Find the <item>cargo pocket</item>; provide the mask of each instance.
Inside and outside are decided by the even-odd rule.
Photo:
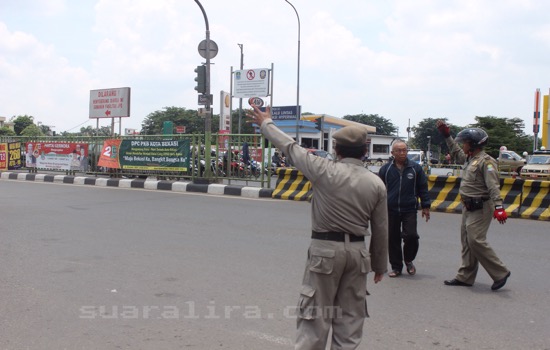
[[[369,294],[367,290],[367,295],[365,297],[364,307],[365,309],[364,311],[365,313],[363,317],[365,318],[369,318],[370,316],[368,312],[367,297]]]
[[[315,305],[314,298],[315,291],[312,287],[307,285],[303,285],[301,290],[300,295],[299,301],[297,307],[298,314],[297,316],[302,319],[310,320],[315,318]]]
[[[366,249],[362,249],[360,250],[361,256],[361,273],[368,274],[371,270],[370,255],[368,251]]]
[[[311,247],[309,253],[309,270],[316,273],[325,274],[331,274],[333,270],[334,264],[335,251],[330,249],[326,249],[315,247]]]

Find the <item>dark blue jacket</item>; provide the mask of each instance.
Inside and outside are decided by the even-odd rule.
[[[402,174],[392,160],[381,167],[378,174],[386,186],[388,195],[387,202],[389,211],[398,212],[413,212],[418,210],[418,199],[420,199],[422,208],[429,208],[431,204],[428,192],[428,187],[427,178],[422,168],[418,163],[410,161],[407,159]]]

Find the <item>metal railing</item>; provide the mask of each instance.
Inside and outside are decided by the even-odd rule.
[[[211,151],[205,150],[205,134],[184,135],[180,134],[173,135],[153,135],[109,136],[44,136],[36,137],[14,136],[0,136],[0,143],[21,142],[21,155],[22,165],[21,170],[26,170],[30,172],[57,172],[69,175],[78,175],[105,176],[119,178],[140,178],[155,177],[160,180],[185,180],[213,182],[258,182],[263,187],[271,188],[271,176],[273,175],[271,167],[271,149],[263,146],[267,143],[262,135],[254,134],[211,134]],[[132,140],[189,140],[189,166],[186,171],[156,170],[143,170],[106,168],[99,165],[100,154],[103,150],[104,142],[111,139]],[[26,167],[25,160],[26,146],[27,142],[74,143],[88,146],[88,163],[85,170],[64,170]],[[242,159],[247,151],[250,159]],[[207,162],[211,163],[209,167],[205,166]]]

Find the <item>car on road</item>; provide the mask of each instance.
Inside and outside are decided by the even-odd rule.
[[[408,149],[407,158],[411,161],[413,161],[421,165],[423,165],[426,161],[425,155],[423,151],[422,150],[414,149],[410,149],[409,151]]]
[[[500,171],[509,172],[514,171],[520,174],[522,167],[528,162],[514,151],[508,150],[501,150],[497,159],[498,165]]]
[[[526,165],[521,169],[520,177],[526,179],[550,180],[550,150],[545,150],[543,149],[541,150],[534,151],[532,156],[528,160]]]
[[[309,152],[320,157],[329,159],[330,160],[334,160],[334,156],[330,153],[324,150],[314,149],[308,149],[308,153]]]

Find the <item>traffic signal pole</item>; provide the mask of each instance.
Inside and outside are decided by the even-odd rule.
[[[210,35],[209,24],[207,16],[203,7],[199,0],[195,0],[195,1],[202,11],[205,22],[206,30],[206,54],[205,75],[206,95],[208,100],[205,106],[206,113],[205,120],[205,170],[204,176],[207,178],[211,178],[211,162],[210,158],[211,148],[211,106],[212,102],[210,99]]]

